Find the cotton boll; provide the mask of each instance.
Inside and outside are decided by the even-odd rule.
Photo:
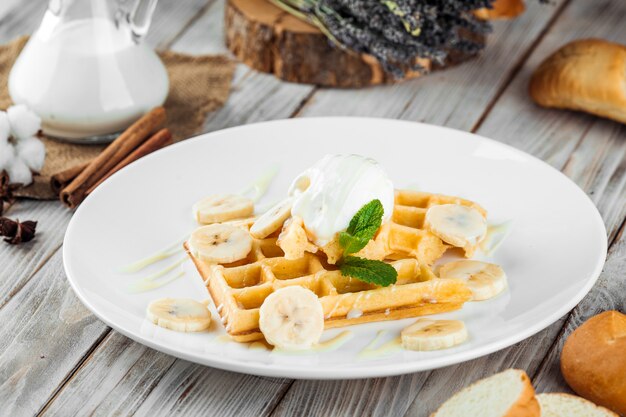
[[[6,170],[11,162],[16,157],[15,150],[14,146],[7,142],[3,143],[0,143],[0,171]]]
[[[45,146],[42,141],[35,137],[31,137],[26,139],[20,140],[16,146],[17,156],[32,170],[38,172],[42,169],[44,162],[46,153]]]
[[[24,105],[16,105],[9,108],[7,111],[12,133],[15,138],[19,140],[23,140],[35,135],[41,128],[41,118],[38,116]]]
[[[10,133],[10,125],[7,113],[3,111],[0,111],[0,146],[1,146],[7,143]]]
[[[21,159],[16,157],[9,164],[7,168],[7,172],[11,183],[20,183],[24,185],[29,185],[32,181],[32,173],[29,167]]]

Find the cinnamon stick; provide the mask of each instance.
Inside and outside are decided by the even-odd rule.
[[[88,162],[73,166],[65,170],[52,175],[50,185],[55,194],[59,195],[62,189],[64,188],[86,168],[92,161],[88,161]]]
[[[88,191],[107,173],[141,144],[147,139],[149,135],[164,124],[166,117],[164,107],[157,107],[146,114],[134,123],[114,141],[97,157],[75,178],[60,192],[60,199],[64,204],[70,208],[74,208],[80,204],[86,196]]]
[[[91,193],[98,186],[116,172],[131,163],[146,155],[172,143],[172,136],[170,132],[166,127],[153,135],[146,141],[120,162],[106,174],[94,185],[87,191],[87,195]]]

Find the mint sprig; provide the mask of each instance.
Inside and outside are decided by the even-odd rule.
[[[372,260],[349,255],[357,252],[364,248],[373,237],[382,224],[382,218],[384,214],[384,209],[380,200],[376,199],[363,206],[352,218],[346,231],[339,234],[339,243],[344,249],[343,257],[338,263],[342,275],[353,277],[362,281],[379,285],[385,287],[395,283],[397,280],[397,271],[390,265],[384,262],[376,260]]]
[[[395,283],[397,280],[397,271],[391,265],[381,261],[368,259],[352,256],[347,256],[340,261],[340,270],[343,275],[353,277],[365,282],[379,285],[385,287]]]
[[[363,206],[352,218],[346,231],[339,234],[339,243],[344,249],[344,255],[348,255],[359,251],[364,248],[373,237],[382,224],[382,218],[384,213],[384,209],[380,200],[375,199]]]

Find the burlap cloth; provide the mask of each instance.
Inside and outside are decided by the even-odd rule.
[[[176,142],[192,136],[200,131],[208,112],[214,111],[225,103],[228,97],[235,64],[228,57],[219,55],[207,56],[194,56],[168,51],[159,53],[168,71],[170,82],[170,91],[165,106],[168,120],[167,124]],[[17,191],[18,196],[40,199],[55,199],[59,197],[50,188],[50,176],[58,172],[94,158],[105,147],[101,145],[79,145],[63,143],[43,138],[46,145],[46,160],[41,173],[35,176],[33,184]],[[28,39],[26,35],[0,47],[0,109],[5,109],[12,104],[7,85],[10,69]]]

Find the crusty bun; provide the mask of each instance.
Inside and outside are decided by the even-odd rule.
[[[516,17],[525,11],[525,5],[524,0],[496,0],[491,9],[485,8],[480,9],[475,12],[476,17],[484,20],[503,19],[507,19]]]
[[[579,397],[567,394],[554,393],[548,394],[540,394],[536,397],[540,404],[541,408],[541,417],[620,417],[608,409],[596,405],[591,402]]]
[[[544,61],[537,69],[532,76],[529,88],[530,94],[536,103],[542,106],[585,111],[600,116],[609,118],[626,124],[626,46],[597,39],[587,39],[574,41],[562,47]]]
[[[591,318],[584,323],[569,336],[564,345],[561,356],[561,370],[566,381],[575,392],[595,403],[608,408],[622,415],[626,415],[626,315],[616,311],[607,311]]]
[[[458,392],[444,403],[431,417],[540,417],[539,403],[535,398],[535,393],[529,378],[525,372],[520,370],[510,369],[484,379],[480,380]]]

